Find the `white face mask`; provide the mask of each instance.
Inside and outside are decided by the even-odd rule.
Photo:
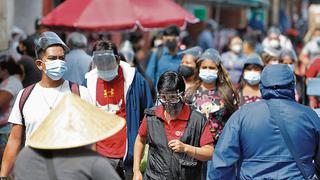
[[[240,53],[242,50],[242,45],[240,44],[234,44],[231,46],[231,50],[237,53]]]
[[[257,85],[260,81],[261,76],[259,72],[253,71],[248,71],[244,73],[244,80],[248,82],[248,84],[253,85]]]
[[[275,64],[279,64],[279,62],[277,61],[270,61],[269,64],[274,65]]]
[[[46,69],[45,72],[49,78],[55,81],[60,80],[63,76],[65,72],[67,69],[66,62],[62,60],[51,60],[53,61],[49,61],[45,62]]]
[[[211,83],[215,82],[218,76],[218,70],[204,69],[200,69],[199,73],[199,77],[203,82],[207,83]]]
[[[314,36],[316,37],[312,37],[312,41],[320,41],[320,37],[318,36]]]
[[[104,80],[108,82],[113,80],[118,74],[118,65],[115,69],[109,70],[98,70],[97,72],[99,77]]]
[[[294,64],[287,64],[290,69],[294,72],[295,67]]]
[[[154,46],[157,47],[161,46],[163,43],[164,42],[160,39],[156,39],[154,42]]]
[[[274,40],[270,40],[270,45],[272,48],[276,48],[276,49],[280,47],[280,43],[279,40],[278,40],[272,39]]]

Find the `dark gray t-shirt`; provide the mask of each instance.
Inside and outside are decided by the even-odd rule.
[[[109,163],[107,159],[101,156],[89,149],[83,147],[79,148],[60,150],[52,150],[53,163],[56,173],[58,180],[104,180],[108,179],[112,180],[116,180],[120,179],[119,177],[113,168]],[[14,170],[15,180],[50,180],[47,169],[46,162],[46,158],[42,155],[47,153],[43,150],[37,150],[29,147],[25,147],[19,154],[15,163]]]

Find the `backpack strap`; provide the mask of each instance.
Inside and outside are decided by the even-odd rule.
[[[25,88],[22,93],[19,101],[19,109],[21,116],[22,123],[23,129],[22,135],[21,138],[21,143],[22,141],[20,148],[22,149],[24,147],[25,143],[26,136],[25,129],[25,119],[23,113],[23,108],[26,102],[30,95],[36,84],[37,83],[33,84]]]
[[[79,96],[80,96],[80,94],[79,85],[75,83],[73,83],[69,81],[69,85],[71,92]]]
[[[23,113],[23,108],[26,102],[30,95],[36,84],[33,84],[29,86],[24,89],[21,95],[19,102],[19,108],[22,119],[22,125],[25,126],[25,121]]]
[[[20,98],[19,103],[19,108],[22,119],[22,125],[25,126],[25,121],[23,113],[23,109],[26,102],[30,95],[36,84],[33,84],[29,86],[24,89]],[[69,85],[71,92],[79,96],[80,96],[80,94],[79,85],[76,84],[69,81]]]

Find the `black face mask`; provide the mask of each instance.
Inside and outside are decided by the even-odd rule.
[[[192,76],[194,73],[194,69],[191,67],[183,65],[182,64],[179,68],[179,72],[184,78],[188,78]]]
[[[165,103],[161,104],[164,106],[166,112],[170,114],[170,116],[175,117],[177,117],[181,112],[183,105],[183,104],[181,101],[177,103]]]
[[[17,49],[16,49],[19,54],[23,55],[24,54],[22,50],[19,48],[19,47],[18,45]]]
[[[175,50],[177,45],[177,41],[175,40],[168,40],[167,42],[166,40],[166,44],[167,48],[171,51],[174,51]]]

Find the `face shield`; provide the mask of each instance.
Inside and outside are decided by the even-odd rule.
[[[171,115],[169,116],[176,117],[181,113],[183,105],[183,92],[175,92],[177,93],[171,92],[172,93],[167,92],[163,92],[163,93],[158,94],[158,99],[159,101],[163,106],[166,112],[170,114]]]
[[[214,49],[210,48],[206,50],[200,57],[197,62],[197,63],[204,60],[208,59],[212,60],[215,64],[219,65],[221,62],[221,57],[218,51]]]
[[[123,44],[120,51],[124,56],[126,61],[131,64],[133,63],[134,57],[135,53],[134,55],[134,49],[133,51],[132,44],[129,42],[131,41],[126,40]]]
[[[49,32],[44,32],[40,34],[39,38],[36,40],[35,44],[36,50],[36,54],[38,58],[38,54],[41,49],[44,50],[53,45],[61,45],[65,51],[68,51],[69,49],[66,45],[60,38],[56,33],[48,31]]]
[[[181,102],[183,99],[183,92],[179,92],[181,93],[162,93],[158,94],[158,98],[159,100],[162,104],[170,103],[175,104]]]
[[[93,54],[93,62],[95,66],[98,70],[103,71],[107,71],[115,69],[118,65],[116,60],[116,56],[114,54],[112,50],[105,50],[101,51],[94,51]]]

